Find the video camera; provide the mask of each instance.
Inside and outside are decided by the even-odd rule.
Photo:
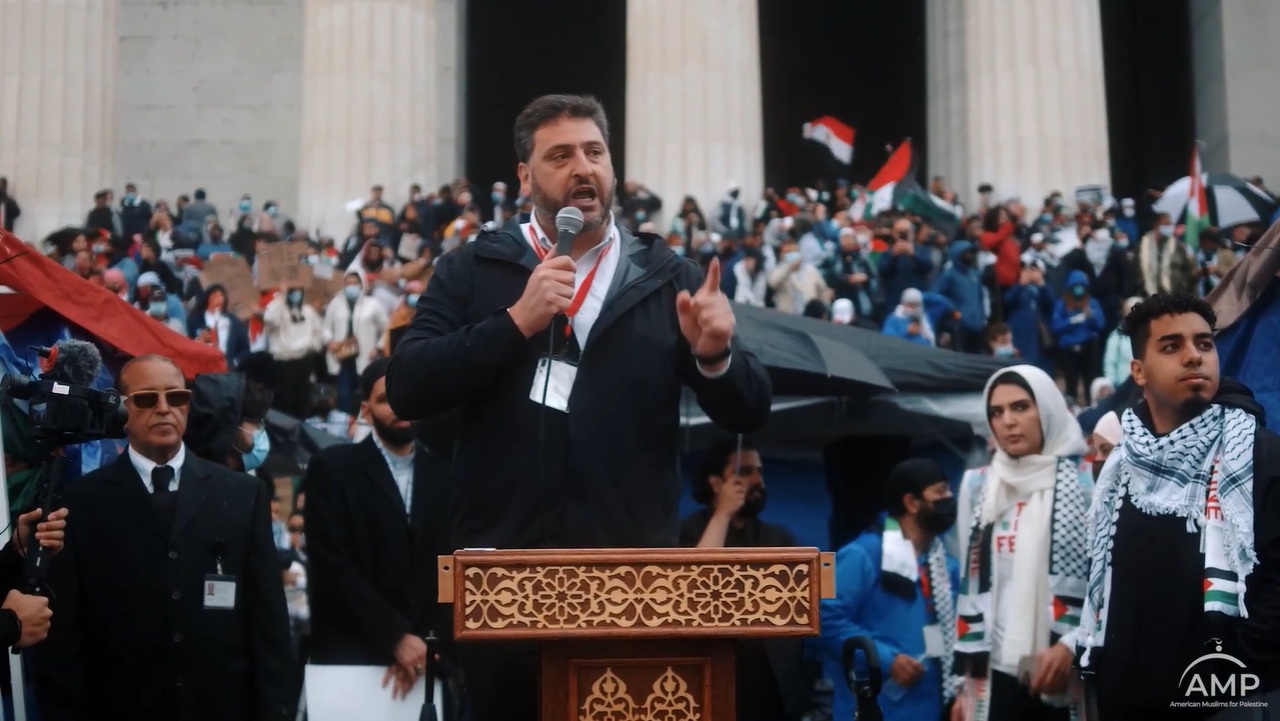
[[[68,445],[109,438],[123,438],[127,413],[118,390],[98,390],[89,386],[101,365],[101,356],[92,344],[79,341],[62,341],[52,348],[35,348],[41,359],[42,376],[38,378],[8,374],[0,384],[0,397],[6,401],[21,400],[28,402],[28,416],[34,439]]]

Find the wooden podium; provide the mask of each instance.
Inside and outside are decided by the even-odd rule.
[[[439,558],[439,602],[453,604],[453,629],[455,641],[539,641],[540,650],[541,721],[733,721],[735,717],[734,639],[810,636],[819,634],[818,600],[834,596],[834,556],[811,548],[681,549],[656,549],[463,551]]]

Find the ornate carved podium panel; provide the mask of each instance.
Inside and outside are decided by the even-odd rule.
[[[834,594],[834,556],[811,548],[735,548],[731,549],[646,549],[463,551],[439,558],[440,602],[453,604],[454,637],[459,643],[488,640],[540,640],[542,721],[731,721],[735,718],[733,639],[807,636],[819,633],[818,600]]]

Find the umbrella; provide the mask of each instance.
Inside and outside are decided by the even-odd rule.
[[[1277,205],[1277,200],[1266,191],[1234,175],[1226,173],[1207,173],[1202,175],[1209,210],[1210,224],[1222,228],[1249,223],[1269,221]],[[1158,213],[1166,213],[1176,219],[1184,217],[1191,189],[1190,176],[1184,176],[1167,187],[1152,208]]]
[[[734,305],[738,337],[745,349],[752,351],[768,370],[775,395],[806,396],[853,396],[864,397],[896,389],[881,369],[853,345],[819,333],[811,324],[826,325],[821,321],[745,305]]]

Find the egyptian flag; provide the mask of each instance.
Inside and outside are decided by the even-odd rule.
[[[851,165],[853,157],[853,148],[855,131],[853,127],[846,124],[831,116],[823,116],[804,124],[803,129],[803,138],[820,144],[827,148],[833,157],[843,165]]]
[[[953,206],[929,192],[916,181],[918,160],[909,137],[898,147],[868,184],[867,188],[873,192],[872,207],[875,214],[895,208],[920,217],[949,238],[955,238],[960,220]]]

